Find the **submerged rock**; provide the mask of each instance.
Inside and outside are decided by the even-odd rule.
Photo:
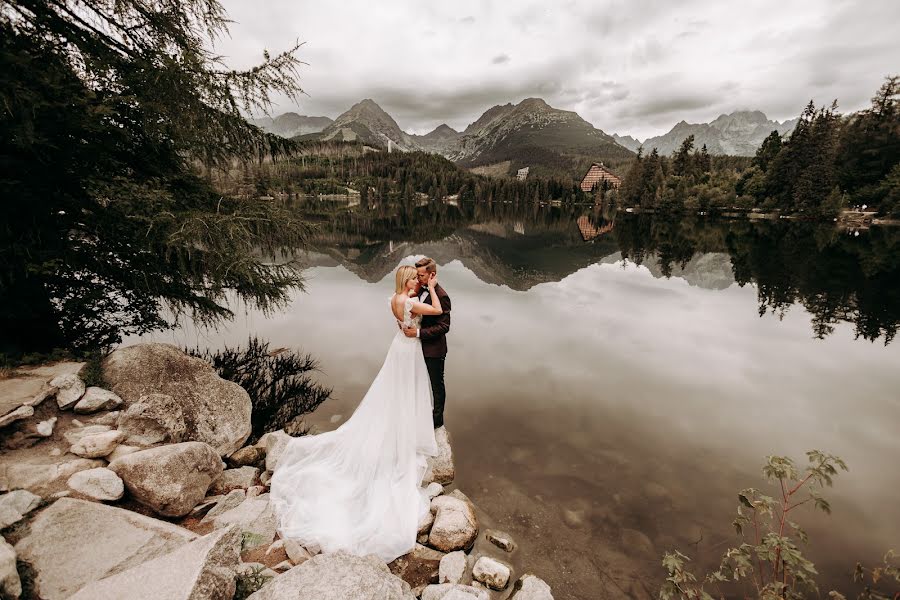
[[[540,578],[532,574],[525,574],[514,584],[512,593],[509,597],[509,600],[554,600],[552,595],[550,586]]]

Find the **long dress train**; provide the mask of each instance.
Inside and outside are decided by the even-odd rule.
[[[334,431],[291,439],[280,457],[271,481],[271,501],[278,517],[281,537],[295,539],[305,545],[318,544],[324,553],[342,550],[359,555],[374,553],[388,563],[415,547],[418,524],[430,509],[429,498],[421,485],[426,469],[426,457],[438,455],[432,420],[432,392],[419,338],[407,338],[399,329],[393,339],[383,365],[353,415]],[[417,326],[421,318],[410,315],[413,299],[404,304],[404,324]]]

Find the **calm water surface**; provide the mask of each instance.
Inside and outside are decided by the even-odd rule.
[[[654,598],[665,573],[659,563],[663,551],[676,548],[709,566],[727,546],[740,544],[731,526],[738,490],[752,486],[775,492],[759,476],[767,454],[785,454],[804,460],[804,451],[815,448],[842,456],[850,467],[827,493],[834,514],[803,512],[795,516],[813,540],[807,552],[820,568],[823,593],[835,586],[850,593],[849,574],[857,559],[873,564],[888,548],[900,548],[900,435],[900,344],[888,341],[899,307],[896,263],[874,272],[871,263],[900,248],[896,237],[865,231],[860,237],[796,229],[760,232],[748,225],[681,225],[676,236],[658,224],[617,223],[612,229],[564,215],[549,219],[481,218],[414,243],[388,233],[333,235],[305,257],[307,292],[297,294],[287,311],[270,317],[239,309],[237,319],[219,332],[199,332],[191,327],[152,336],[155,340],[212,347],[242,344],[249,334],[312,353],[322,362],[321,380],[336,391],[312,418],[323,430],[336,427],[330,417],[350,414],[379,369],[395,328],[388,306],[395,268],[425,254],[438,259],[440,281],[454,300],[447,372],[446,424],[454,439],[458,486],[474,500],[486,525],[508,530],[521,546],[512,561],[549,581],[557,598]],[[760,302],[766,297],[777,310],[760,316]],[[858,249],[869,257],[848,268]]]

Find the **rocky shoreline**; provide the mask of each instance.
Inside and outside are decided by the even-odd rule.
[[[103,361],[103,378],[109,389],[85,386],[78,374],[84,363],[65,362],[25,369],[0,383],[0,598],[56,600],[71,599],[300,600],[354,599],[379,600],[553,600],[550,588],[541,578],[512,567],[518,545],[506,533],[479,527],[478,509],[460,489],[452,489],[455,475],[451,437],[444,427],[436,430],[441,455],[429,460],[427,479],[432,511],[420,525],[415,549],[387,565],[374,555],[360,557],[341,552],[327,554],[278,537],[275,516],[268,498],[268,483],[289,435],[281,431],[265,434],[256,444],[244,445],[250,434],[251,400],[242,387],[218,377],[210,364],[167,344],[141,344],[116,350]]]

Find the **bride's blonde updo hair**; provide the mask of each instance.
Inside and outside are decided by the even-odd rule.
[[[406,284],[409,280],[417,278],[417,270],[415,267],[408,265],[400,266],[396,273],[396,294],[406,294]]]

